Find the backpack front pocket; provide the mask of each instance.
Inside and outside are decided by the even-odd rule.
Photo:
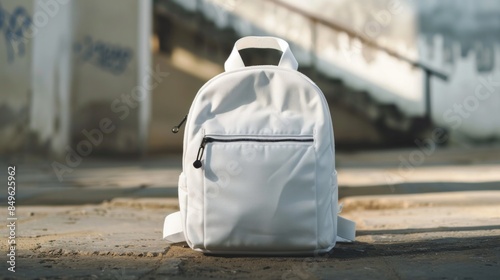
[[[317,246],[316,166],[316,159],[313,136],[248,137],[224,136],[206,136],[204,140],[204,162],[204,243],[206,250],[229,251],[236,247],[238,251],[301,251],[314,250]]]

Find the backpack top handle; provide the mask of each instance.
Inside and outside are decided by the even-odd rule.
[[[267,36],[248,36],[240,39],[236,42],[231,53],[225,63],[224,66],[226,72],[246,67],[245,66],[240,55],[239,50],[251,48],[259,48],[263,49],[265,48],[274,49],[278,50],[282,52],[282,56],[279,62],[278,66],[294,70],[298,70],[298,63],[290,49],[289,45],[286,41],[279,38]]]

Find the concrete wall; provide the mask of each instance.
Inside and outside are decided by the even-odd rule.
[[[31,17],[34,9],[33,0],[20,0],[18,1],[0,1],[0,136],[0,152],[11,152],[21,150],[24,148],[29,138],[30,100],[32,87],[31,82],[32,50],[33,40],[25,38],[28,31],[26,25],[26,21],[31,22]],[[16,35],[12,30],[22,30]],[[16,24],[10,24],[13,18]]]
[[[433,108],[433,120],[440,126],[449,128],[454,140],[459,142],[470,141],[487,141],[500,139],[500,114],[498,110],[500,106],[500,44],[496,44],[492,52],[491,63],[495,65],[493,69],[486,71],[479,71],[480,63],[477,51],[470,50],[464,57],[461,53],[462,49],[459,43],[455,42],[449,54],[444,44],[443,36],[435,37],[431,46],[422,43],[422,54],[425,54],[427,63],[444,70],[449,74],[450,78],[448,82],[433,80],[431,85],[435,94],[432,98]],[[455,62],[449,63],[450,58]]]
[[[419,48],[422,60],[438,69],[442,70],[450,74],[450,80],[446,83],[436,80],[431,83],[435,93],[433,97],[434,111],[433,109],[434,120],[440,125],[448,128],[458,141],[471,140],[486,141],[500,139],[500,79],[500,2],[492,0],[463,0],[459,6],[455,1],[446,0],[442,1],[423,0],[417,2],[419,17],[418,27],[419,31]]]

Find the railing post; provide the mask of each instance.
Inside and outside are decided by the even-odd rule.
[[[317,23],[314,19],[310,19],[311,25],[311,47],[310,45],[311,68],[314,70],[312,71],[316,71],[317,62],[316,60],[316,56],[315,54],[317,50]]]
[[[424,71],[425,75],[424,89],[425,99],[425,118],[428,123],[432,123],[432,115],[431,94],[431,78],[434,76],[444,81],[447,81],[448,79],[447,75],[431,69],[422,65],[418,66]]]
[[[431,100],[431,80],[432,74],[429,69],[425,68],[424,67],[425,79],[425,116],[426,120],[430,123],[432,123]]]

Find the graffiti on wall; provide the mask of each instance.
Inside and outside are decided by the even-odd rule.
[[[129,62],[130,62],[133,55],[132,49],[112,44],[98,40],[94,40],[91,36],[85,36],[82,40],[74,43],[73,48],[77,56],[83,61],[94,65],[106,71],[116,75],[122,74],[126,69]]]
[[[25,36],[29,29],[32,23],[31,17],[25,8],[21,6],[16,7],[12,12],[6,10],[0,5],[0,35],[4,38],[8,61],[9,63],[13,63],[16,56],[21,57],[25,55],[26,51],[26,43]]]

